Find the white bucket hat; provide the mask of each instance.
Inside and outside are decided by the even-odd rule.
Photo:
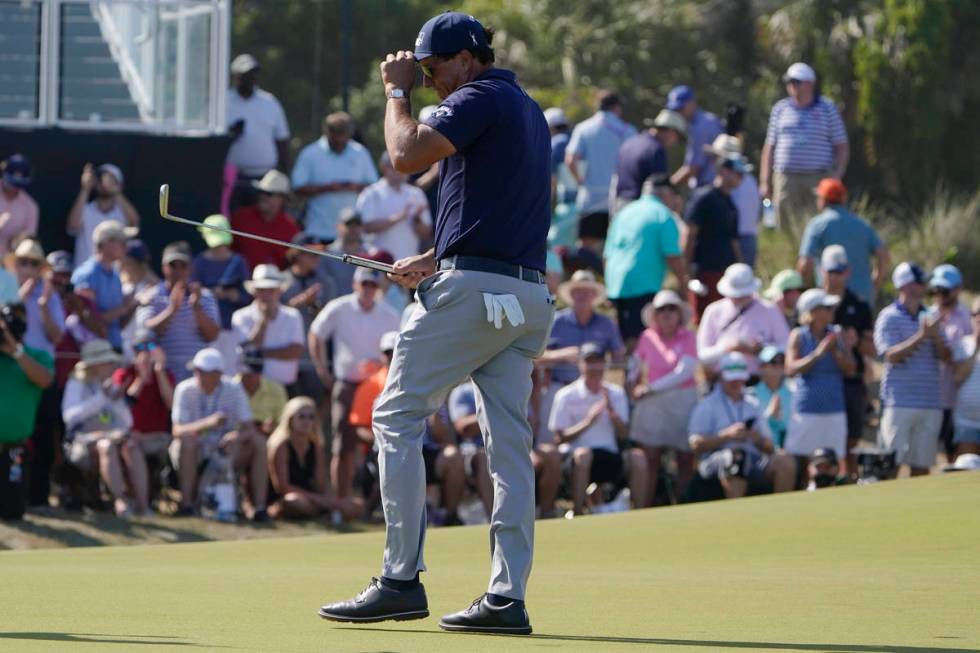
[[[80,362],[75,365],[73,372],[76,376],[81,377],[92,367],[98,365],[106,363],[111,363],[117,365],[122,361],[121,356],[114,350],[109,342],[103,339],[93,339],[82,346],[80,354],[81,358]]]
[[[659,291],[651,302],[644,306],[641,313],[641,320],[645,327],[651,326],[653,322],[655,311],[666,306],[675,306],[679,308],[681,312],[681,326],[686,325],[689,321],[691,317],[691,309],[675,291],[668,289],[664,289]]]
[[[258,181],[253,181],[252,186],[256,189],[263,192],[274,194],[289,195],[291,188],[289,178],[283,173],[277,170],[270,170]]]
[[[284,290],[287,283],[286,279],[282,272],[274,265],[270,264],[261,264],[256,266],[253,272],[252,279],[244,282],[245,290],[253,295],[256,289],[271,289],[276,288]]]
[[[726,134],[719,134],[710,145],[704,145],[703,148],[705,152],[721,157],[725,157],[731,154],[742,154],[742,146],[740,141],[737,137]]]
[[[752,268],[743,263],[734,263],[727,268],[722,278],[717,285],[718,292],[724,297],[736,299],[753,295],[762,287],[762,281],[754,275]]]

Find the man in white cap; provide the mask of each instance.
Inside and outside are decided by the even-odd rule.
[[[274,265],[262,264],[254,269],[251,281],[245,281],[245,288],[254,298],[252,303],[236,311],[232,317],[232,327],[237,333],[240,345],[247,344],[260,349],[264,362],[263,375],[285,386],[290,386],[297,381],[299,362],[305,348],[305,333],[302,315],[296,308],[284,305],[280,301],[287,282],[285,275]]]
[[[69,212],[66,231],[71,236],[75,237],[75,263],[76,267],[89,258],[93,253],[94,248],[93,237],[96,227],[106,221],[114,221],[125,227],[140,228],[140,215],[123,193],[124,176],[119,167],[110,163],[105,163],[96,168],[90,163],[86,163],[82,172],[80,190]]]
[[[816,73],[808,64],[798,62],[791,65],[783,77],[788,96],[777,102],[771,110],[765,143],[761,155],[760,195],[765,198],[771,198],[778,220],[786,224],[791,220],[810,216],[814,209],[813,190],[821,179],[827,177],[843,179],[849,159],[849,144],[845,125],[834,102],[816,92]]]
[[[355,126],[353,118],[346,112],[341,111],[328,114],[323,122],[322,136],[302,149],[293,169],[291,177],[297,196],[307,200],[304,230],[318,237],[326,244],[337,239],[337,226],[341,212],[346,208],[354,208],[359,193],[379,178],[368,149],[353,139]]]
[[[615,188],[615,203],[612,209],[613,216],[627,204],[639,198],[645,181],[652,175],[669,174],[667,151],[687,136],[688,123],[680,113],[666,109],[659,112],[653,122],[653,126],[627,139],[619,149],[614,180]]]
[[[746,264],[736,263],[727,269],[718,284],[718,289],[723,298],[707,307],[698,328],[697,339],[699,357],[704,366],[714,367],[722,357],[731,352],[739,352],[745,356],[750,372],[754,373],[758,368],[758,354],[766,345],[773,345],[784,350],[789,336],[788,324],[776,307],[756,295],[762,284]]]
[[[331,414],[333,440],[331,466],[331,482],[337,497],[347,497],[351,494],[354,469],[354,457],[357,441],[356,429],[349,424],[349,414],[357,386],[373,372],[378,363],[380,340],[385,333],[399,330],[400,316],[397,311],[379,300],[380,273],[364,268],[358,268],[354,275],[354,291],[329,302],[311,324],[308,336],[308,344],[313,362],[325,388],[332,391],[333,403]],[[326,357],[328,340],[333,343],[333,359],[331,367]]]
[[[172,463],[177,473],[181,496],[177,516],[188,516],[193,514],[197,499],[198,470],[201,464],[220,451],[227,455],[236,471],[247,476],[251,490],[252,520],[258,522],[268,521],[266,507],[268,479],[265,439],[255,430],[248,398],[240,384],[222,376],[224,361],[220,352],[212,348],[204,348],[195,355],[190,366],[193,370],[193,377],[180,382],[174,391],[172,414],[174,438],[169,451]]]
[[[729,352],[718,363],[720,379],[713,391],[696,406],[689,423],[689,443],[693,451],[700,456],[697,478],[701,480],[701,484],[719,482],[725,498],[743,497],[748,493],[783,492],[792,490],[795,484],[796,464],[792,456],[776,452],[764,410],[755,397],[745,392],[746,382],[750,377],[749,360],[740,352]]]
[[[226,123],[229,133],[234,139],[227,155],[226,162],[236,167],[238,176],[229,207],[229,212],[250,203],[254,193],[251,188],[251,182],[259,179],[271,169],[288,170],[288,142],[290,135],[286,117],[281,105],[276,97],[257,86],[257,78],[260,67],[255,57],[249,54],[241,54],[231,62],[231,72],[233,87],[228,89],[226,96]]]
[[[940,383],[940,362],[950,362],[951,354],[941,328],[941,315],[928,311],[922,302],[926,292],[927,275],[922,268],[912,262],[902,262],[893,270],[892,281],[898,293],[898,299],[879,313],[875,323],[874,340],[877,351],[884,361],[884,372],[880,387],[882,414],[879,432],[879,445],[895,452],[897,464],[909,464],[912,475],[928,474],[935,461],[942,418]]]

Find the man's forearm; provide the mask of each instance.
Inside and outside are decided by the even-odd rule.
[[[216,340],[220,330],[218,326],[204,310],[199,305],[193,309],[196,325],[200,333],[205,340],[209,342]]]
[[[921,344],[926,337],[924,332],[920,330],[916,334],[904,341],[886,350],[884,357],[887,362],[892,363],[900,363],[910,356]]]
[[[384,127],[386,148],[389,154],[410,166],[413,162],[411,156],[411,152],[418,140],[418,123],[413,119],[410,97],[400,98],[388,98],[386,105]]]
[[[834,146],[834,168],[833,173],[836,178],[842,179],[846,171],[849,160],[850,151],[848,143],[842,143]]]
[[[292,344],[280,347],[263,349],[262,353],[265,359],[288,360],[297,360],[302,356],[303,348],[302,344]]]

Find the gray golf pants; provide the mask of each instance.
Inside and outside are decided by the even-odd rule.
[[[451,269],[438,272],[422,281],[416,293],[420,306],[399,336],[386,384],[373,412],[373,427],[377,444],[382,502],[388,529],[382,575],[406,581],[425,569],[423,551],[426,524],[424,463],[421,451],[426,419],[440,408],[450,390],[470,377],[474,384],[477,412],[494,486],[494,500],[490,529],[492,567],[489,592],[523,601],[532,561],[535,498],[535,479],[530,457],[533,439],[527,416],[533,359],[543,351],[551,326],[554,310],[552,298],[545,285],[496,274]],[[505,318],[500,330],[487,320],[483,294],[487,293],[516,295],[524,313],[525,323],[514,328]]]

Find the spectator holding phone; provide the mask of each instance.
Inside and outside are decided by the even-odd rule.
[[[854,373],[856,365],[852,352],[858,341],[854,331],[845,331],[833,324],[834,311],[841,299],[815,287],[804,292],[797,303],[801,325],[791,332],[786,353],[786,375],[797,379],[784,448],[789,453],[804,459],[810,456],[814,450],[826,447],[834,450],[839,460],[846,457],[847,425],[844,397],[844,378]]]
[[[150,514],[150,488],[147,458],[151,457],[159,459],[166,456],[171,441],[170,428],[170,416],[173,400],[175,377],[166,367],[166,356],[164,350],[157,344],[155,334],[147,329],[139,329],[135,334],[133,343],[134,359],[132,364],[113,373],[113,384],[123,391],[125,400],[130,404],[133,423],[130,437],[134,445],[121,451],[131,486],[135,495],[136,513],[140,515]]]
[[[232,376],[238,369],[238,338],[231,321],[234,312],[250,303],[251,299],[244,287],[244,283],[250,276],[251,272],[248,264],[242,256],[231,250],[232,235],[209,227],[217,227],[225,230],[230,229],[230,222],[222,214],[213,214],[204,219],[204,226],[198,228],[208,248],[194,257],[191,266],[191,280],[210,291],[217,301],[221,327],[218,337],[212,345],[221,352],[225,363],[225,373]]]
[[[97,227],[108,221],[115,222],[121,227],[140,228],[140,215],[123,193],[124,178],[121,169],[112,163],[105,163],[96,168],[88,162],[83,169],[79,193],[69,212],[67,227],[67,234],[76,237],[75,248],[75,265],[79,266],[93,255],[95,247],[98,243],[94,242],[94,234]]]
[[[66,427],[65,458],[85,476],[94,476],[97,471],[113,496],[115,514],[120,517],[129,517],[130,509],[126,499],[126,486],[124,478],[122,448],[128,449],[126,458],[134,457],[133,447],[137,446],[130,436],[132,416],[124,397],[124,389],[113,382],[112,376],[122,359],[108,341],[97,339],[86,343],[81,349],[81,358],[66,386],[62,402],[62,414]]]

